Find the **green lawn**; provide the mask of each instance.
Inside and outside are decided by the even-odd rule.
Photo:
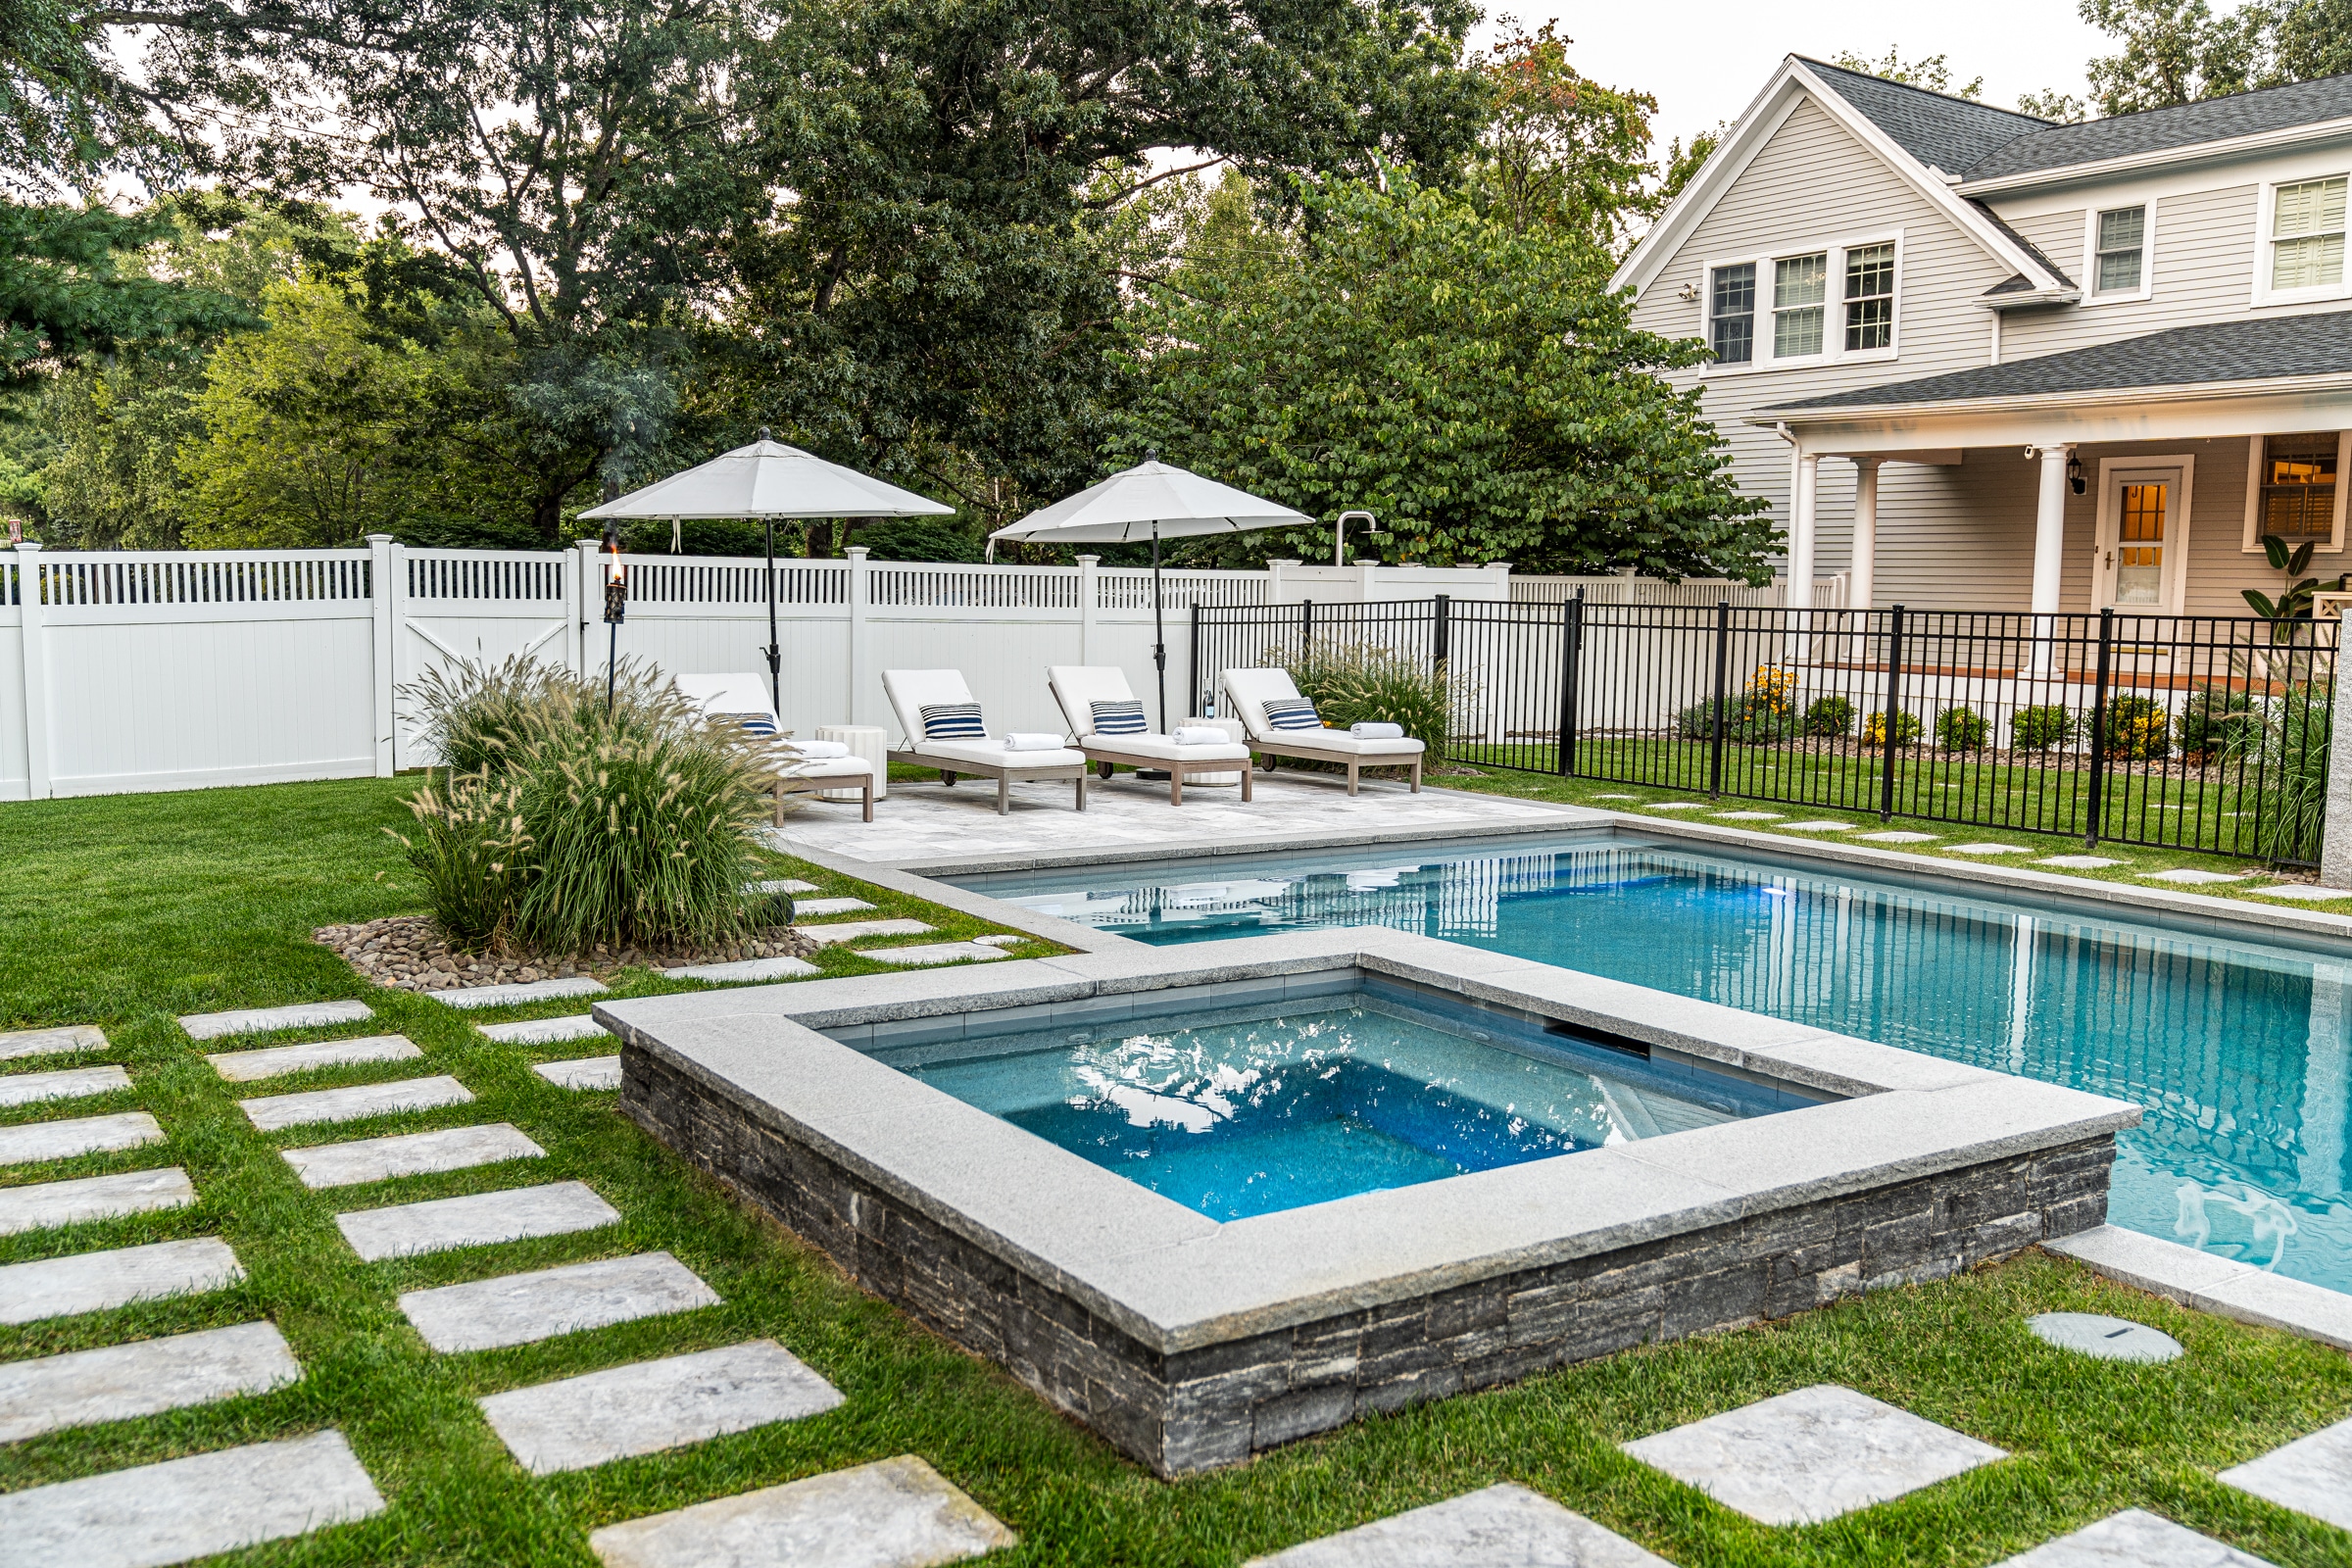
[[[425,1062],[329,1069],[250,1089],[220,1083],[172,1018],[184,1011],[364,994],[353,972],[307,939],[313,926],[415,910],[416,895],[379,826],[396,820],[402,781],[362,781],[1,807],[0,1027],[89,1021],[105,1026],[136,1088],[112,1100],[0,1113],[10,1122],[144,1106],[164,1123],[171,1146],[0,1173],[10,1183],[180,1163],[203,1197],[190,1210],[0,1239],[0,1263],[204,1233],[226,1238],[251,1271],[243,1287],[211,1296],[0,1331],[0,1359],[18,1359],[269,1316],[279,1324],[308,1372],[303,1383],[269,1396],[0,1446],[0,1491],[331,1426],[342,1429],[392,1506],[380,1518],[220,1560],[254,1564],[591,1565],[585,1536],[599,1525],[902,1452],[921,1454],[1022,1535],[1004,1563],[1217,1565],[1509,1477],[1536,1487],[1682,1565],[1986,1564],[2130,1504],[2147,1507],[2290,1568],[2352,1564],[2352,1537],[2220,1487],[2213,1472],[2352,1413],[2352,1364],[2338,1351],[2174,1308],[2037,1254],[1937,1286],[1890,1292],[1779,1324],[1636,1352],[1348,1428],[1227,1472],[1169,1486],[1151,1479],[1002,1375],[859,1293],[819,1256],[737,1205],[616,1115],[612,1094],[568,1095],[528,1072],[534,1058],[596,1054],[593,1041],[536,1051],[492,1045],[435,1002],[372,992],[378,1022],[341,1033],[403,1030],[426,1052]],[[1847,1384],[2009,1449],[2014,1458],[1831,1525],[1780,1531],[1750,1524],[1616,1453],[1616,1442],[1824,1380]],[[470,1403],[475,1396],[589,1369],[771,1336],[829,1377],[848,1397],[837,1412],[564,1477],[534,1480],[513,1463]],[[446,1357],[428,1352],[393,1305],[401,1290],[657,1248],[670,1250],[718,1290],[725,1306],[503,1350]],[[586,1180],[624,1214],[614,1230],[374,1265],[359,1263],[331,1222],[339,1210],[560,1179]],[[512,1121],[550,1152],[547,1160],[313,1194],[275,1156],[285,1146],[493,1120]],[[472,1105],[277,1135],[255,1134],[232,1102],[245,1094],[410,1077],[419,1069],[456,1074],[479,1098]],[[2174,1333],[2191,1353],[2167,1367],[2093,1364],[2038,1346],[2019,1320],[2052,1308],[2120,1311]],[[869,891],[875,902],[967,936],[985,923]],[[867,963],[828,952],[828,973]],[[638,972],[620,990],[660,989]]]

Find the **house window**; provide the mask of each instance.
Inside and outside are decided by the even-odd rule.
[[[2096,248],[2093,294],[2132,293],[2139,291],[2143,274],[2146,209],[2141,206],[2099,213],[2097,220]]]
[[[2326,542],[2333,538],[2339,478],[2339,437],[2335,432],[2270,436],[2264,439],[2258,474],[2260,489],[2258,534],[2277,534],[2291,542],[2314,539]]]
[[[2342,285],[2344,278],[2347,178],[2340,176],[2278,186],[2274,193],[2271,288],[2278,292]]]
[[[1753,360],[1756,266],[1750,263],[1713,270],[1711,297],[1711,347],[1718,363],[1744,364]]]
[[[1778,259],[1775,264],[1773,358],[1777,359],[1799,358],[1823,353],[1828,263],[1826,252],[1807,256]]]
[[[1885,349],[1892,347],[1895,261],[1895,247],[1890,243],[1852,248],[1845,253],[1844,350],[1850,352]]]

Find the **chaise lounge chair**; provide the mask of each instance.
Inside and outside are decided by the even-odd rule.
[[[991,737],[960,672],[950,670],[884,670],[881,680],[905,736],[901,749],[886,753],[888,760],[940,769],[944,783],[952,786],[960,773],[996,779],[999,815],[1008,812],[1010,783],[1070,780],[1075,784],[1074,809],[1085,809],[1088,762],[1084,754],[1070,748],[1011,751],[1003,737]]]
[[[780,723],[764,680],[754,674],[685,674],[672,677],[680,694],[700,705],[706,717],[715,721],[734,720],[755,733],[777,738],[778,746],[798,749],[795,741],[779,737]],[[786,796],[833,790],[859,789],[863,822],[872,822],[875,780],[871,764],[858,756],[834,758],[802,758],[788,774],[778,774],[771,785],[775,801],[775,825],[783,827]]]
[[[1275,758],[1288,757],[1344,765],[1349,796],[1357,795],[1360,769],[1366,766],[1409,766],[1411,791],[1419,793],[1426,745],[1418,739],[1358,739],[1346,731],[1324,728],[1307,709],[1289,673],[1281,668],[1224,669],[1219,682],[1231,714],[1244,722],[1251,749],[1265,759],[1269,772]],[[1290,708],[1302,727],[1290,727],[1269,716],[1268,704]]]
[[[1107,781],[1115,764],[1167,771],[1171,805],[1180,806],[1186,775],[1240,772],[1243,801],[1252,800],[1250,749],[1242,743],[1179,745],[1171,735],[1145,731],[1142,705],[1134,697],[1122,669],[1100,666],[1048,666],[1049,684],[1080,750]]]

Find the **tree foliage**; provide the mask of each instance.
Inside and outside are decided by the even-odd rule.
[[[1385,192],[1361,180],[1299,183],[1300,221],[1273,226],[1152,288],[1130,339],[1134,404],[1112,446],[1127,461],[1148,449],[1315,515],[1323,527],[1257,539],[1251,549],[1327,556],[1338,512],[1368,507],[1395,540],[1390,557],[1441,564],[1509,560],[1525,570],[1596,570],[1632,565],[1654,575],[1761,575],[1774,536],[1759,502],[1738,495],[1693,393],[1677,392],[1655,373],[1698,363],[1701,346],[1637,331],[1587,244],[1546,224],[1522,229],[1456,193],[1418,184],[1395,172]]]
[[[2080,0],[2080,15],[2117,41],[2115,53],[2094,58],[2085,69],[2091,90],[2087,102],[2060,93],[2032,95],[2020,104],[2028,112],[2058,120],[2077,120],[2093,111],[2104,116],[2132,113],[2352,72],[2352,0],[2249,0],[2235,9],[2217,14],[2206,0]]]
[[[141,264],[146,252],[172,233],[169,213],[123,216],[102,207],[0,205],[0,385],[25,383],[50,370],[131,349],[187,349],[248,318],[235,300],[220,292],[156,275]]]
[[[1658,172],[1648,156],[1656,99],[1647,93],[1614,90],[1580,74],[1567,59],[1568,41],[1547,22],[1534,32],[1507,36],[1485,62],[1494,106],[1474,176],[1495,212],[1521,230],[1539,222],[1556,226],[1608,255],[1622,252],[1662,203],[1655,186]]]
[[[1984,79],[1981,74],[1962,84],[1954,85],[1947,55],[1940,53],[1906,62],[1902,59],[1898,48],[1890,46],[1884,59],[1873,61],[1849,50],[1836,55],[1831,63],[1842,69],[1969,100],[1981,99]]]

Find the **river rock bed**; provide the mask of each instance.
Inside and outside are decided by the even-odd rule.
[[[807,956],[815,946],[777,926],[746,939],[690,950],[624,949],[615,951],[600,946],[583,955],[554,956],[488,951],[469,955],[453,948],[427,916],[401,916],[355,924],[316,928],[313,938],[336,952],[364,976],[378,985],[422,992],[587,975],[605,979],[631,965],[662,967],[777,956]]]

